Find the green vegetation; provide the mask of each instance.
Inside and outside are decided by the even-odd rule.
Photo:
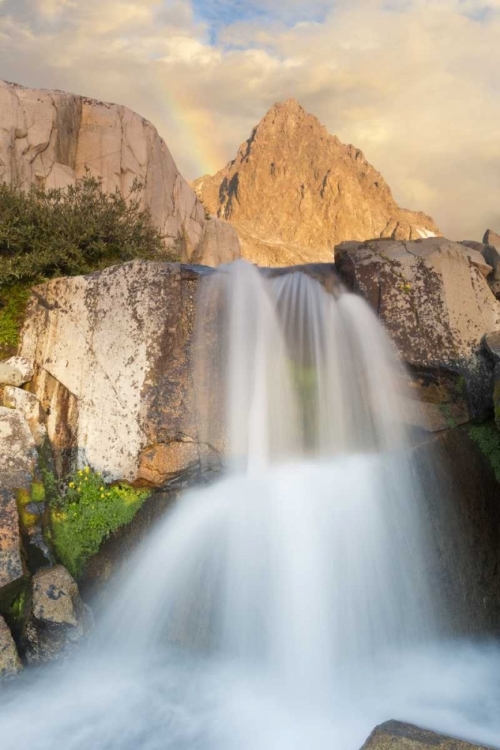
[[[483,454],[488,458],[496,477],[497,481],[500,482],[500,433],[494,422],[487,422],[482,424],[471,426],[468,431],[470,437],[477,445]]]
[[[17,491],[17,502],[19,515],[22,525],[25,529],[31,528],[41,523],[41,515],[36,505],[45,502],[45,489],[42,482],[34,481],[29,491],[23,489]]]
[[[130,522],[149,494],[149,491],[135,489],[125,484],[107,485],[99,473],[92,472],[88,467],[74,473],[64,484],[64,491],[60,494],[56,493],[55,488],[57,484],[54,477],[45,472],[46,492],[50,508],[51,542],[60,560],[74,577],[79,577],[88,558],[97,553],[103,540],[120,527]]]
[[[26,609],[29,597],[29,584],[26,582],[11,601],[9,606],[5,614],[7,620],[12,627],[17,630],[21,627],[26,615]]]
[[[104,193],[101,180],[88,175],[65,189],[48,189],[33,185],[27,192],[7,185],[0,185],[0,287],[21,283],[30,284],[58,276],[82,274],[97,270],[111,264],[138,258],[160,257],[171,260],[179,259],[167,258],[162,233],[154,226],[149,212],[141,207],[140,192],[143,186],[136,181],[127,200],[118,192]]]
[[[23,321],[26,307],[30,294],[30,285],[21,283],[0,288],[0,359],[3,359],[15,353],[18,344],[19,334]],[[0,259],[0,267],[2,262]]]
[[[139,258],[154,258],[171,262],[180,261],[183,242],[181,237],[170,250],[165,247],[163,234],[154,226],[149,212],[141,207],[141,184],[136,180],[126,200],[119,192],[104,193],[100,179],[88,175],[65,189],[48,189],[34,185],[27,191],[0,183],[0,360],[15,353],[26,307],[32,286],[55,277],[89,273],[111,265]]]

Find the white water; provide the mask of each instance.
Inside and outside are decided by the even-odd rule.
[[[201,297],[196,380],[202,437],[210,446],[224,445],[228,474],[216,484],[187,493],[138,551],[116,589],[92,644],[71,664],[42,671],[3,696],[0,708],[0,748],[40,750],[171,749],[176,750],[358,750],[375,725],[393,717],[492,745],[500,745],[500,656],[497,646],[445,642],[446,612],[441,612],[431,576],[433,550],[422,535],[420,493],[403,424],[402,376],[383,331],[365,303],[349,294],[334,297],[301,272],[266,280],[248,264],[238,263],[212,276]]]

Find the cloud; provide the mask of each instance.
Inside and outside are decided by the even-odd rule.
[[[384,175],[401,205],[429,212],[449,236],[479,238],[486,226],[500,227],[500,44],[500,0],[324,0],[252,1],[208,0],[192,3],[187,0],[87,0],[83,3],[66,0],[0,0],[0,68],[5,78],[29,85],[62,88],[126,104],[155,122],[187,177],[222,167],[271,104],[292,94],[345,142],[354,142]]]

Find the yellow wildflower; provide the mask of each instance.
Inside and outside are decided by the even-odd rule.
[[[88,466],[85,467],[85,472],[86,474],[90,473],[90,467]]]
[[[75,487],[75,483],[74,482],[70,482],[69,485],[70,488],[74,488]]]

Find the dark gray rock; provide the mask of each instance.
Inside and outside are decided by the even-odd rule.
[[[389,721],[377,726],[361,749],[362,750],[488,750],[484,747],[457,739],[452,738],[408,724],[396,721]]]

